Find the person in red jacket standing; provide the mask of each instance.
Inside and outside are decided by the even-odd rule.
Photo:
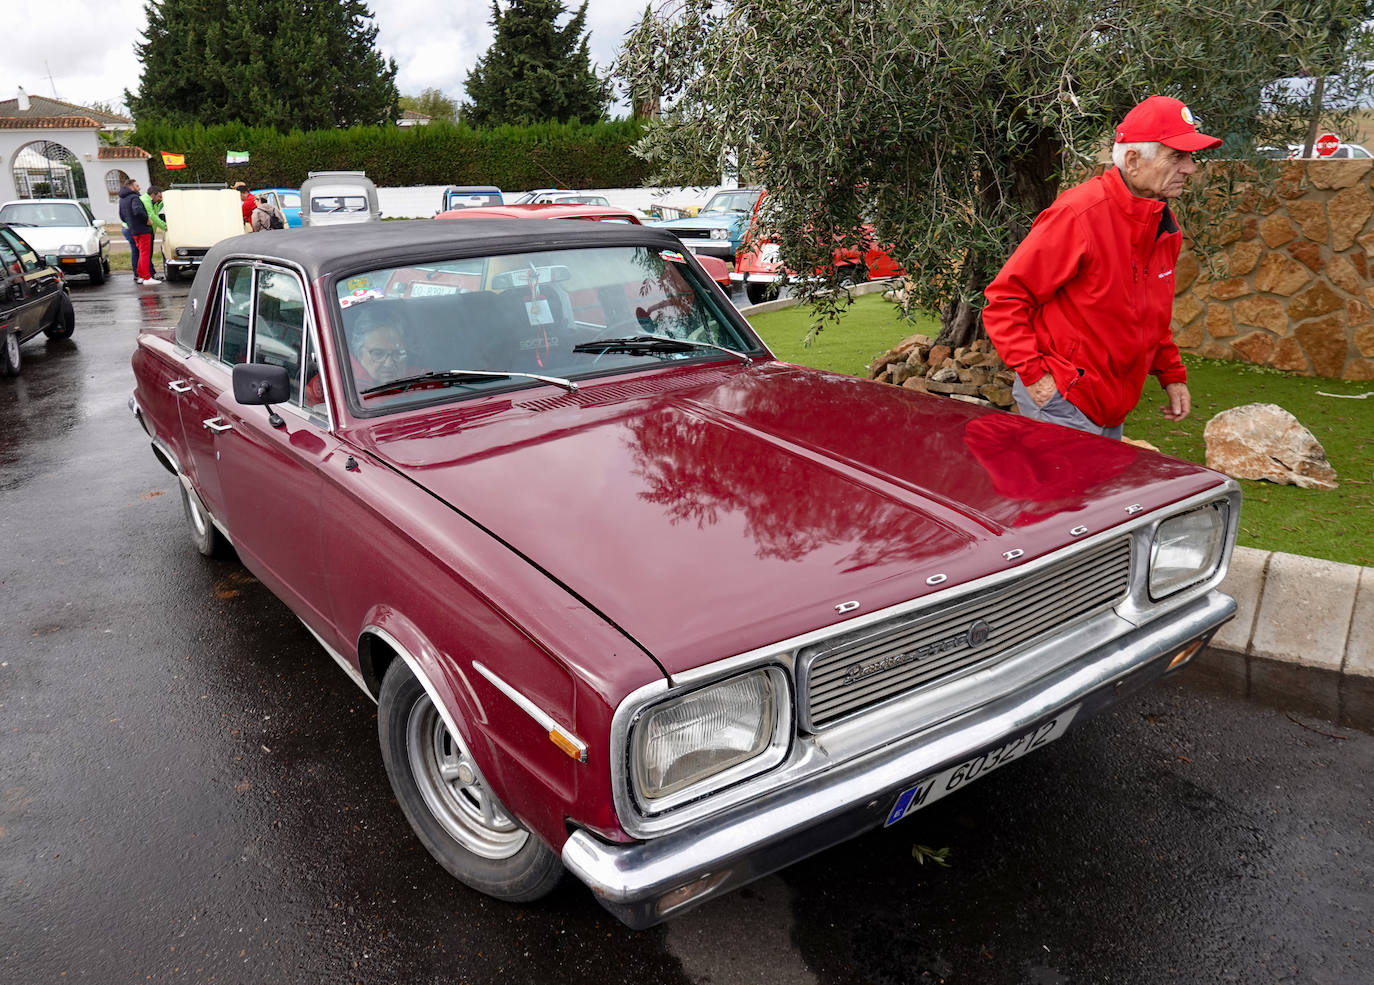
[[[244,182],[237,182],[234,186],[235,190],[239,192],[241,199],[241,205],[243,220],[246,226],[251,227],[253,209],[257,208],[257,200]]]
[[[1140,400],[1147,375],[1156,375],[1169,398],[1162,412],[1171,422],[1186,418],[1192,406],[1185,373],[1170,327],[1175,286],[1174,271],[1182,240],[1181,230],[1166,202],[1181,195],[1188,177],[1197,171],[1192,153],[1219,146],[1222,140],[1200,132],[1188,107],[1172,97],[1150,96],[1131,110],[1116,129],[1112,169],[1061,194],[1034,222],[1029,233],[985,291],[984,325],[1000,356],[1018,375],[1012,392],[1023,415],[1120,439],[1123,420]]]

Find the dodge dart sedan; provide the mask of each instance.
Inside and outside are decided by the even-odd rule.
[[[258,233],[222,241],[207,254],[178,325],[140,334],[131,407],[179,488],[192,545],[207,556],[231,549],[290,608],[349,677],[375,701],[382,757],[399,805],[434,860],[467,885],[505,901],[534,901],[570,872],[625,924],[644,928],[843,840],[902,819],[1069,732],[1092,714],[1186,663],[1235,609],[1217,587],[1228,563],[1240,506],[1236,484],[1215,472],[1116,442],[928,395],[779,362],[671,232],[626,224],[496,219],[380,223],[364,238],[334,227]]]

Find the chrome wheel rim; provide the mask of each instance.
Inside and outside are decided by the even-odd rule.
[[[529,833],[515,822],[487,788],[481,774],[463,742],[449,731],[428,695],[424,693],[411,709],[406,726],[406,745],[410,767],[418,789],[428,809],[450,837],[473,854],[490,859],[506,859],[517,853],[526,843]]]
[[[17,366],[19,361],[19,340],[16,332],[7,332],[5,338],[5,345],[8,362],[12,366]]]
[[[210,528],[210,522],[207,515],[201,508],[196,496],[183,485],[182,492],[186,503],[188,516],[194,530],[198,537],[205,538]]]

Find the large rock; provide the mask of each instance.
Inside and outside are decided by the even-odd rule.
[[[1237,478],[1269,480],[1281,484],[1290,484],[1305,488],[1332,489],[1337,488],[1337,474],[1327,461],[1324,450],[1313,434],[1289,412],[1274,404],[1250,404],[1220,412],[1208,422],[1204,431],[1207,466]]]

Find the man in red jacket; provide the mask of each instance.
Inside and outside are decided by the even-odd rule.
[[[1147,375],[1157,375],[1169,398],[1162,414],[1171,421],[1184,419],[1192,408],[1185,370],[1170,331],[1175,270],[1183,236],[1166,200],[1177,198],[1196,168],[1192,152],[1218,147],[1222,140],[1199,132],[1189,108],[1176,99],[1152,95],[1132,109],[1116,129],[1112,169],[1061,194],[1035,221],[1029,233],[985,291],[984,325],[1001,358],[1018,373],[1013,392],[1022,414],[1119,439],[1124,419],[1140,400]]]

